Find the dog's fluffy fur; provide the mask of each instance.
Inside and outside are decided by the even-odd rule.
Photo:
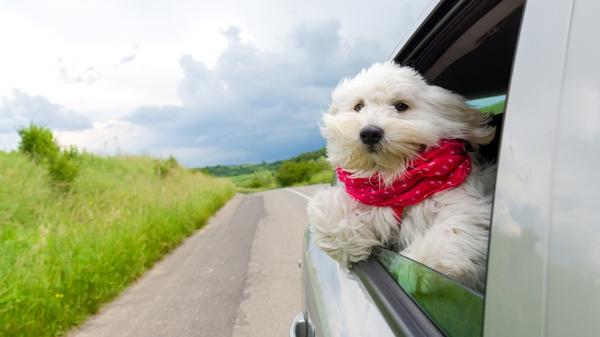
[[[401,175],[410,161],[420,151],[444,138],[464,139],[473,146],[490,143],[494,135],[494,129],[487,126],[489,116],[469,108],[460,96],[440,87],[429,85],[415,70],[389,63],[376,63],[353,78],[343,80],[333,92],[330,109],[322,117],[321,132],[327,142],[327,156],[331,164],[351,172],[357,177],[366,177],[379,173],[388,184]],[[419,204],[405,208],[400,227],[390,207],[375,207],[362,204],[350,197],[342,186],[332,187],[318,192],[309,203],[308,210],[311,231],[317,245],[344,267],[367,258],[375,246],[395,247],[402,254],[441,272],[475,289],[483,289],[495,167],[481,165],[474,156],[472,172],[464,183],[456,188],[435,194]],[[383,137],[374,151],[361,142],[359,135],[361,129],[369,125],[383,129]],[[408,104],[407,111],[398,112],[394,106],[399,102]],[[358,112],[354,109],[359,102],[363,107]]]

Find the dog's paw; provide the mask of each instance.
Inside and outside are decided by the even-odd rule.
[[[345,267],[349,267],[353,263],[365,260],[370,256],[373,247],[382,244],[375,237],[371,231],[348,227],[342,224],[338,228],[325,230],[319,226],[311,226],[310,229],[314,236],[315,244],[331,257]]]
[[[375,232],[370,225],[361,222],[358,212],[338,188],[332,188],[317,193],[308,204],[309,227],[317,246],[344,267],[348,267],[353,263],[367,259],[370,255],[373,247],[382,244]]]

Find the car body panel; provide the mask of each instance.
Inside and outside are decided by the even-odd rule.
[[[600,42],[598,18],[600,11],[600,1],[574,1],[571,13],[572,20],[569,35],[569,44],[564,71],[562,98],[560,105],[559,130],[553,167],[551,213],[547,276],[546,336],[599,336],[597,317],[600,310],[600,223],[598,215],[600,208],[600,98]]]
[[[554,204],[556,167],[564,73],[565,59],[569,42],[572,1],[551,1],[529,0],[526,5],[510,85],[501,144],[491,232],[484,324],[484,336],[546,336],[548,294],[549,285],[548,274],[549,251],[557,246],[551,246],[551,230],[556,205]],[[562,310],[573,310],[571,306]]]
[[[376,337],[388,337],[395,336],[377,307],[358,279],[354,274],[343,271],[336,262],[315,246],[309,231],[305,233],[304,248],[303,273],[304,301],[308,314],[308,319],[315,328],[317,337],[343,337],[347,336]]]

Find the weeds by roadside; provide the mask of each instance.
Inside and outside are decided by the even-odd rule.
[[[31,123],[28,127],[21,128],[18,132],[21,138],[19,146],[19,151],[28,156],[40,165],[45,165],[54,186],[63,191],[68,190],[79,172],[81,155],[77,149],[72,146],[63,150],[59,146],[54,137],[50,129],[40,126]]]
[[[168,176],[174,172],[174,171],[179,169],[181,168],[179,164],[176,159],[172,156],[168,156],[170,157],[164,160],[162,159],[155,159],[154,162],[154,166],[156,174],[162,178],[164,178]]]
[[[209,217],[235,193],[234,184],[224,179],[211,177],[181,168],[172,160],[158,162],[148,157],[118,157],[106,158],[83,153],[73,149],[61,150],[51,136],[42,128],[30,128],[24,134],[20,152],[0,153],[0,336],[54,336],[63,334],[68,328],[81,322],[103,304],[117,295],[166,253],[178,245],[184,238],[203,225]],[[68,182],[68,189],[57,190],[56,182]],[[166,166],[167,170],[157,169],[157,165]],[[39,140],[30,142],[31,137]]]

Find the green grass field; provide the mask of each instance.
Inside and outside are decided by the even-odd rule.
[[[194,169],[212,175],[227,178],[235,184],[238,192],[245,193],[256,192],[275,188],[325,183],[328,184],[332,182],[334,174],[333,169],[326,160],[325,155],[325,148],[319,150],[302,153],[286,160],[281,160],[268,163],[264,162],[257,164],[225,165],[220,165]]]
[[[250,193],[288,186],[298,186],[327,183],[328,184],[332,182],[334,174],[333,170],[329,168],[325,168],[314,172],[310,172],[304,177],[297,178],[296,181],[290,184],[282,184],[277,178],[276,172],[270,171],[257,171],[253,173],[225,177],[234,183],[238,192],[243,193]]]
[[[248,193],[261,191],[280,187],[273,171],[264,170],[262,171],[258,171],[248,174],[243,174],[231,176],[226,178],[233,182],[236,187],[238,192],[244,193]]]
[[[71,327],[81,322],[104,303],[112,299],[158,260],[199,227],[236,192],[234,185],[228,180],[210,177],[177,167],[167,174],[157,174],[155,162],[151,158],[137,157],[104,158],[82,154],[79,173],[67,191],[58,189],[50,183],[47,170],[23,154],[0,152],[0,336],[51,336],[62,335]]]

